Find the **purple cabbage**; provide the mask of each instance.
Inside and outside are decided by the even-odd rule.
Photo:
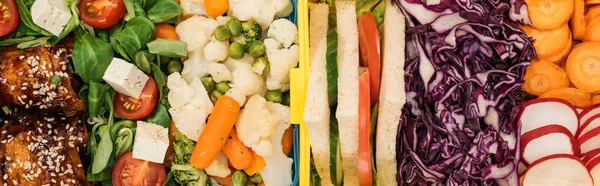
[[[516,123],[516,116],[525,96],[520,90],[525,70],[531,59],[536,57],[531,40],[516,24],[530,24],[527,14],[527,6],[523,0],[439,0],[425,0],[394,0],[407,17],[407,57],[405,67],[405,81],[407,102],[404,107],[397,137],[398,182],[402,184],[417,185],[448,185],[452,186],[489,185],[518,185],[517,169],[519,160],[519,128]]]

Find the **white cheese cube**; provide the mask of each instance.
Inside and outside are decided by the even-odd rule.
[[[158,125],[144,122],[142,121],[137,121],[137,127],[133,149],[133,158],[139,159],[162,164],[164,160],[167,149],[169,145],[168,133],[168,129]]]
[[[33,22],[37,25],[53,34],[53,35],[58,36],[63,30],[72,16],[67,6],[63,0],[36,0],[31,8],[31,13]]]
[[[118,92],[134,98],[139,98],[139,97],[149,78],[144,72],[139,69],[133,64],[118,58],[113,58],[112,62],[108,67],[103,77],[104,80],[110,85]]]

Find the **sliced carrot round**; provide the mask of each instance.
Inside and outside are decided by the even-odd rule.
[[[600,4],[600,0],[587,0],[585,1],[586,5],[595,5]]]
[[[600,95],[596,95],[592,96],[592,105],[595,105],[600,103]]]
[[[567,59],[565,66],[567,73],[571,81],[577,88],[590,93],[600,93],[600,43],[592,42],[585,42],[575,46]]]
[[[588,9],[585,15],[585,18],[586,24],[590,24],[590,22],[598,17],[600,17],[600,5],[595,5],[597,6],[593,6]]]
[[[573,45],[573,40],[569,39],[561,52],[557,54],[550,57],[545,58],[544,60],[557,64],[560,64],[564,62],[568,56],[572,49]]]
[[[543,60],[539,61],[535,60],[537,61],[532,61],[532,65],[527,68],[524,77],[525,82],[521,89],[528,93],[534,95],[541,95],[544,93],[555,89],[567,87],[569,86],[569,80],[566,72],[557,65],[553,63]]]
[[[586,30],[586,23],[584,13],[585,15],[585,5],[584,0],[575,0],[573,14],[571,19],[570,21],[570,25],[572,30],[573,38],[577,40],[581,40],[584,38]]]
[[[590,94],[582,90],[570,87],[565,87],[567,88],[561,88],[549,91],[538,97],[541,98],[555,98],[562,99],[570,103],[579,108],[586,108],[592,105],[592,99]]]
[[[532,22],[532,26],[537,29],[544,30],[550,30],[559,28],[569,20],[572,14],[574,8],[574,4],[573,0],[525,0],[526,4],[527,3],[529,15]]]
[[[570,36],[570,32],[569,28],[567,24],[562,24],[558,29],[550,30],[546,30],[546,31],[533,28],[529,26],[521,26],[521,29],[530,37],[535,38],[534,47],[538,56],[538,57],[543,59],[551,57],[563,51],[569,40],[572,40]]]
[[[589,23],[586,28],[586,33],[583,39],[583,41],[591,41],[600,42],[600,17],[597,18],[592,20]]]

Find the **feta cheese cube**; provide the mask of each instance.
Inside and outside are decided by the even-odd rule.
[[[149,78],[146,74],[131,63],[118,58],[113,58],[112,62],[108,67],[103,77],[104,80],[110,85],[118,92],[134,98],[139,98],[139,97]]]
[[[37,25],[53,34],[58,37],[71,18],[71,13],[66,5],[63,0],[36,0],[31,8],[31,13],[33,22]]]
[[[144,122],[142,121],[137,121],[137,129],[134,142],[133,151],[133,158],[139,159],[162,164],[164,160],[167,149],[169,145],[168,133],[168,129],[158,125]]]

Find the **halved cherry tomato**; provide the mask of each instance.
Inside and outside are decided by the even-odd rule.
[[[0,0],[0,37],[3,36],[7,35],[16,29],[20,19],[18,10],[14,0]]]
[[[83,0],[78,4],[78,8],[80,12],[80,18],[87,24],[95,28],[108,28],[113,26],[121,20],[125,14],[126,10],[125,5],[123,0]]]
[[[358,111],[359,115],[359,129],[358,139],[359,143],[358,150],[358,172],[359,182],[361,186],[368,186],[372,185],[372,172],[370,138],[370,117],[369,82],[369,71],[368,71],[361,74],[359,80],[359,107]]]
[[[379,35],[375,19],[372,13],[367,12],[360,17],[358,21],[359,43],[361,58],[361,62],[363,66],[367,67],[370,75],[370,104],[376,104],[379,96],[380,82],[381,64],[380,59],[381,57]]]
[[[164,167],[160,164],[152,162],[132,158],[132,151],[121,156],[115,165],[112,175],[112,184],[115,186],[162,186],[166,179],[166,173]]]
[[[121,117],[126,119],[135,120],[143,118],[149,115],[155,107],[157,99],[158,91],[156,83],[152,77],[150,77],[145,86],[139,98],[134,98],[120,93],[116,93],[113,100],[114,109],[116,114]]]

